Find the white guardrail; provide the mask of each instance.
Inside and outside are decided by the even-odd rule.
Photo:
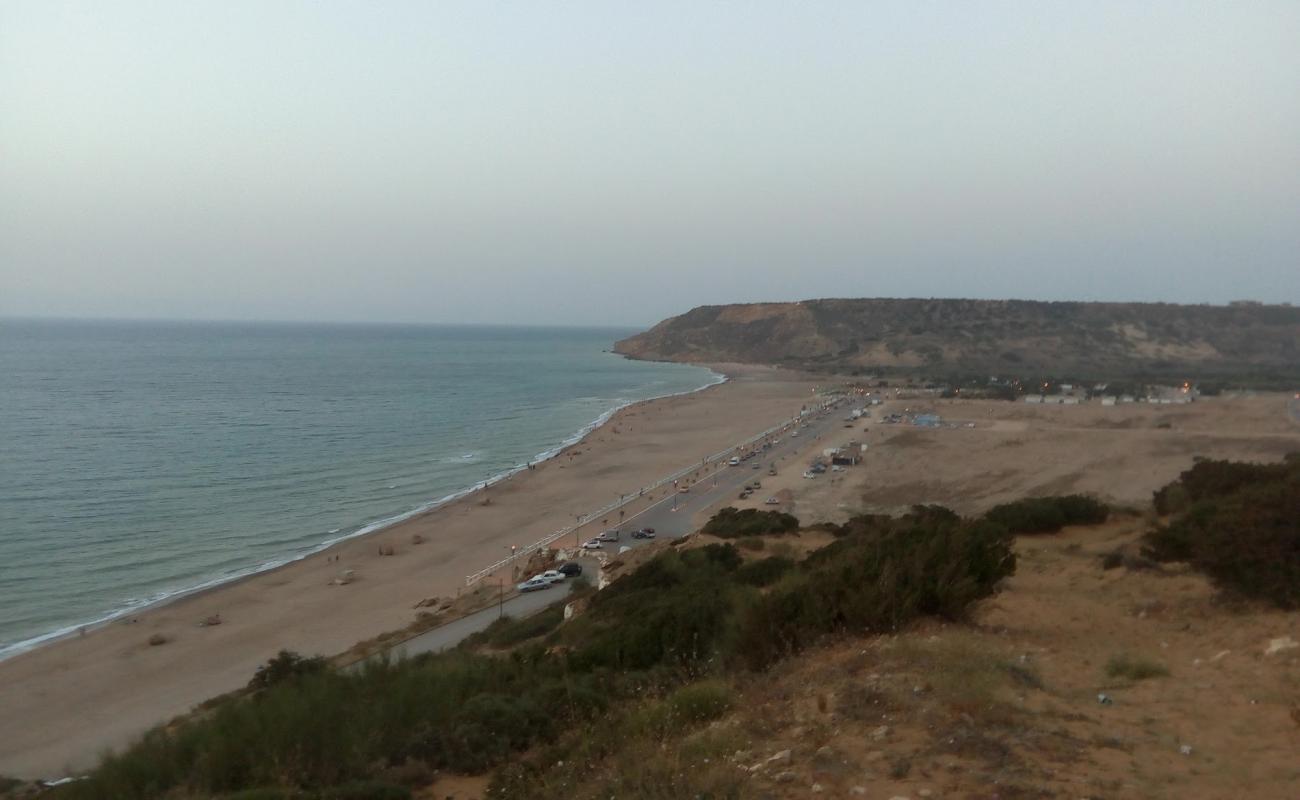
[[[736,445],[729,447],[650,485],[637,490],[619,500],[580,517],[574,524],[559,530],[532,544],[518,548],[509,556],[473,574],[466,577],[466,586],[471,586],[484,578],[522,558],[545,547],[576,530],[594,519],[610,513],[640,498],[644,495],[716,461],[723,459],[736,451],[773,434],[788,426],[800,417],[796,417],[791,420],[772,427]]]

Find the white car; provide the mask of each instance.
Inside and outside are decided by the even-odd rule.
[[[566,575],[556,570],[548,570],[533,577],[529,580],[544,580],[550,583],[556,583],[564,581],[566,579]]]
[[[804,479],[814,479],[817,477],[817,473],[810,471],[806,471],[802,474]]]
[[[608,530],[603,532],[596,537],[596,541],[603,542],[611,542],[619,540],[619,531]]]
[[[543,579],[541,576],[535,576],[517,585],[517,590],[521,592],[527,592],[548,589],[551,587],[551,581]]]
[[[588,550],[598,550],[603,549],[603,543],[595,539],[582,543],[581,549]]]
[[[733,456],[727,463],[731,466],[738,466],[741,462],[741,458]]]

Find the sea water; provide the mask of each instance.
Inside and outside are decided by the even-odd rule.
[[[615,340],[634,331],[612,329],[0,320],[0,658],[54,637],[180,593],[283,564],[335,541],[391,523],[547,456],[629,402],[694,390],[719,379],[709,371],[693,366],[630,361],[607,351]]]

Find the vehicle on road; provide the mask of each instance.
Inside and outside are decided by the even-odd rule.
[[[683,484],[677,489],[678,493],[689,493],[691,486]]]
[[[601,533],[596,537],[596,541],[605,542],[611,542],[618,541],[620,537],[619,531],[615,530],[608,530]]]
[[[746,499],[753,493],[747,489],[739,492],[738,498],[742,500]]]
[[[844,466],[837,464],[831,467],[831,472],[841,472],[845,471]]]
[[[756,463],[751,466],[751,469],[756,470],[760,469],[761,465],[757,463]]]
[[[755,480],[745,485],[747,489],[754,490],[762,488],[759,480]]]
[[[734,456],[728,461],[729,466],[738,466],[741,462],[741,458]]]
[[[802,477],[805,479],[814,479],[817,477],[817,473],[813,471],[809,470],[804,472]]]
[[[770,505],[778,505],[780,501],[774,496],[770,496],[765,500],[765,504]]]
[[[550,583],[556,583],[564,581],[567,576],[558,570],[548,570],[535,576],[529,580],[540,579],[545,580]]]
[[[642,529],[634,532],[632,535],[634,539],[651,539],[655,538],[655,533],[649,529]]]
[[[557,568],[558,571],[568,577],[575,577],[581,575],[583,571],[583,569],[581,565],[575,562],[569,562]]]
[[[581,549],[588,550],[598,550],[603,549],[603,543],[595,539],[594,539],[581,544]]]
[[[521,592],[528,592],[547,589],[551,587],[551,581],[544,579],[540,576],[536,576],[516,585],[517,590]]]

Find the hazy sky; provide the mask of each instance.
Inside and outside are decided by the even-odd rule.
[[[449,2],[157,2],[0,0],[0,315],[646,324],[699,304],[835,296],[945,296],[1222,302],[1237,298],[1300,302],[1300,2],[917,2]]]

